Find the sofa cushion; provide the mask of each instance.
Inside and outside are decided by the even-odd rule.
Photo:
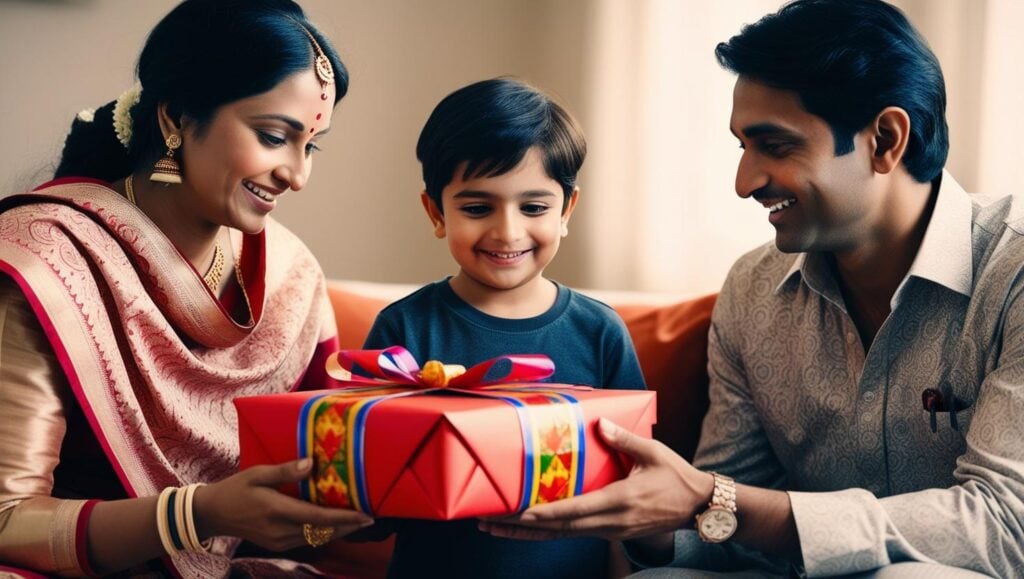
[[[708,296],[667,305],[613,305],[629,329],[648,388],[657,391],[658,421],[654,428],[654,437],[663,442],[689,461],[693,458],[700,432],[702,419],[708,407],[707,345],[711,314],[717,295]]]

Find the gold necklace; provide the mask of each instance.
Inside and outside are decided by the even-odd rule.
[[[240,263],[241,261],[241,251],[235,262],[235,267],[236,279],[251,319],[252,317],[252,309],[248,294],[247,293]],[[229,237],[229,243],[230,241],[230,235]]]
[[[214,251],[213,260],[208,270],[202,277],[203,281],[216,296],[223,276],[223,270],[225,259],[224,253],[219,244],[215,244]],[[123,180],[128,200],[134,205],[137,206],[136,200],[133,188],[133,175],[130,175]],[[236,271],[241,282],[241,271],[236,260]]]
[[[217,294],[223,274],[223,267],[225,259],[224,254],[219,244],[215,245],[213,260],[211,266],[203,276],[203,279],[206,284],[215,295]]]
[[[133,177],[134,176],[130,175],[124,179],[124,184],[128,200],[134,205],[137,206],[135,195],[133,189]]]

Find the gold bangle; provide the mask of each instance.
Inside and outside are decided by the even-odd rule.
[[[187,532],[187,549],[195,551],[204,551],[209,552],[213,542],[209,538],[204,542],[199,541],[198,530],[195,523],[193,503],[194,499],[194,495],[197,488],[205,485],[202,483],[194,483],[185,488],[184,508]]]
[[[177,553],[170,535],[167,513],[169,500],[171,496],[175,491],[175,487],[167,487],[160,493],[157,504],[157,511],[156,513],[158,532],[162,545],[168,555],[173,555]]]

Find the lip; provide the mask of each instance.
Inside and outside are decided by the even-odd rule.
[[[259,185],[251,181],[242,180],[242,188],[248,193],[247,197],[257,210],[263,213],[270,213],[276,206],[276,196],[281,192],[275,192],[271,189]],[[267,200],[258,193],[270,196],[271,200]]]
[[[502,267],[514,266],[525,261],[533,249],[510,251],[495,251],[479,249],[478,252],[482,257],[491,263]]]
[[[793,206],[797,204],[796,198],[785,198],[783,199],[767,200],[761,201],[762,205],[769,210],[769,214],[768,218],[770,223],[776,224],[783,220]]]

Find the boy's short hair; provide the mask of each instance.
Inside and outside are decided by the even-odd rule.
[[[797,92],[806,111],[823,119],[832,129],[836,156],[853,151],[853,137],[887,106],[896,106],[906,111],[911,121],[911,132],[903,164],[917,182],[928,182],[940,175],[948,154],[948,130],[945,118],[946,98],[943,75],[936,57],[902,12],[881,0],[796,0],[753,24],[744,27],[740,34],[717,46],[715,53],[721,65],[736,73],[775,88]]]
[[[466,163],[462,178],[490,177],[504,174],[516,167],[529,149],[536,146],[541,150],[546,173],[561,185],[567,203],[575,188],[577,174],[586,156],[586,143],[578,123],[564,108],[543,92],[519,80],[502,77],[471,84],[448,95],[436,106],[421,132],[417,145],[417,158],[421,162],[426,192],[442,211],[441,192],[453,179],[459,165]]]

